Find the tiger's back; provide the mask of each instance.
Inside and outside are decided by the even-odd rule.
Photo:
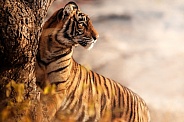
[[[54,114],[54,118],[51,119],[51,121],[66,121],[62,117],[68,115],[74,118],[75,121],[83,122],[90,121],[88,122],[105,121],[114,121],[137,122],[149,122],[150,118],[148,108],[142,98],[127,88],[114,81],[104,77],[92,71],[87,69],[81,65],[76,62],[72,57],[73,49],[74,46],[80,45],[85,48],[90,49],[94,44],[98,38],[98,34],[92,25],[91,21],[87,15],[83,13],[79,10],[77,5],[73,2],[69,2],[65,7],[61,9],[54,13],[44,25],[42,34],[40,40],[39,49],[37,57],[37,74],[36,72],[37,81],[42,83],[43,85],[46,81],[57,86],[56,91],[57,96],[62,92],[63,97],[57,97],[56,102],[55,100],[57,110]]]
[[[147,105],[146,104],[137,94],[133,92],[129,89],[116,82],[112,80],[87,69],[84,67],[76,63],[74,67],[74,73],[71,78],[75,83],[72,83],[67,87],[68,91],[66,96],[67,100],[62,104],[61,108],[63,108],[58,111],[58,116],[63,115],[60,113],[65,113],[65,111],[67,111],[72,114],[70,115],[76,115],[74,116],[73,116],[78,122],[85,121],[93,122],[98,121],[102,122],[109,121],[113,121],[136,122],[148,122],[150,121],[150,117]],[[60,88],[63,89],[62,85]]]

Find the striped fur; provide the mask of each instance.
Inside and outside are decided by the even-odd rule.
[[[56,90],[56,94],[60,96],[55,100],[56,106],[54,109],[56,109],[55,117],[49,120],[55,122],[60,121],[64,121],[63,116],[69,115],[71,117],[76,121],[81,122],[95,122],[99,121],[104,122],[112,121],[125,122],[149,122],[150,120],[148,108],[143,100],[136,94],[132,92],[132,91],[116,82],[85,68],[81,65],[76,62],[72,57],[73,51],[74,46],[80,45],[88,49],[92,47],[98,37],[98,34],[93,27],[91,21],[88,16],[83,13],[79,10],[77,5],[73,2],[69,2],[65,7],[59,10],[53,14],[50,18],[44,25],[42,34],[40,40],[39,49],[37,57],[36,73],[37,81],[42,87],[46,81],[57,86]]]

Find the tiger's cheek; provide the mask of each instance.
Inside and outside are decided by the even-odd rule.
[[[92,36],[90,32],[90,31],[85,29],[84,31],[84,35],[82,36],[90,38]]]

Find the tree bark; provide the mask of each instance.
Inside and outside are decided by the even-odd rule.
[[[27,113],[33,118],[34,118],[32,114],[35,109],[36,102],[39,96],[39,92],[38,92],[36,84],[35,71],[35,56],[36,56],[39,37],[41,34],[41,27],[44,21],[48,8],[54,0],[0,0],[0,107],[0,121],[5,121],[10,116],[16,121],[22,121],[25,119],[24,116],[26,113],[24,108],[29,107],[31,112]],[[10,110],[12,112],[6,112]]]

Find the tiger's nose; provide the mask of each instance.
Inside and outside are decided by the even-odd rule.
[[[96,39],[100,36],[98,35],[96,35],[91,37],[95,40],[98,40]]]

